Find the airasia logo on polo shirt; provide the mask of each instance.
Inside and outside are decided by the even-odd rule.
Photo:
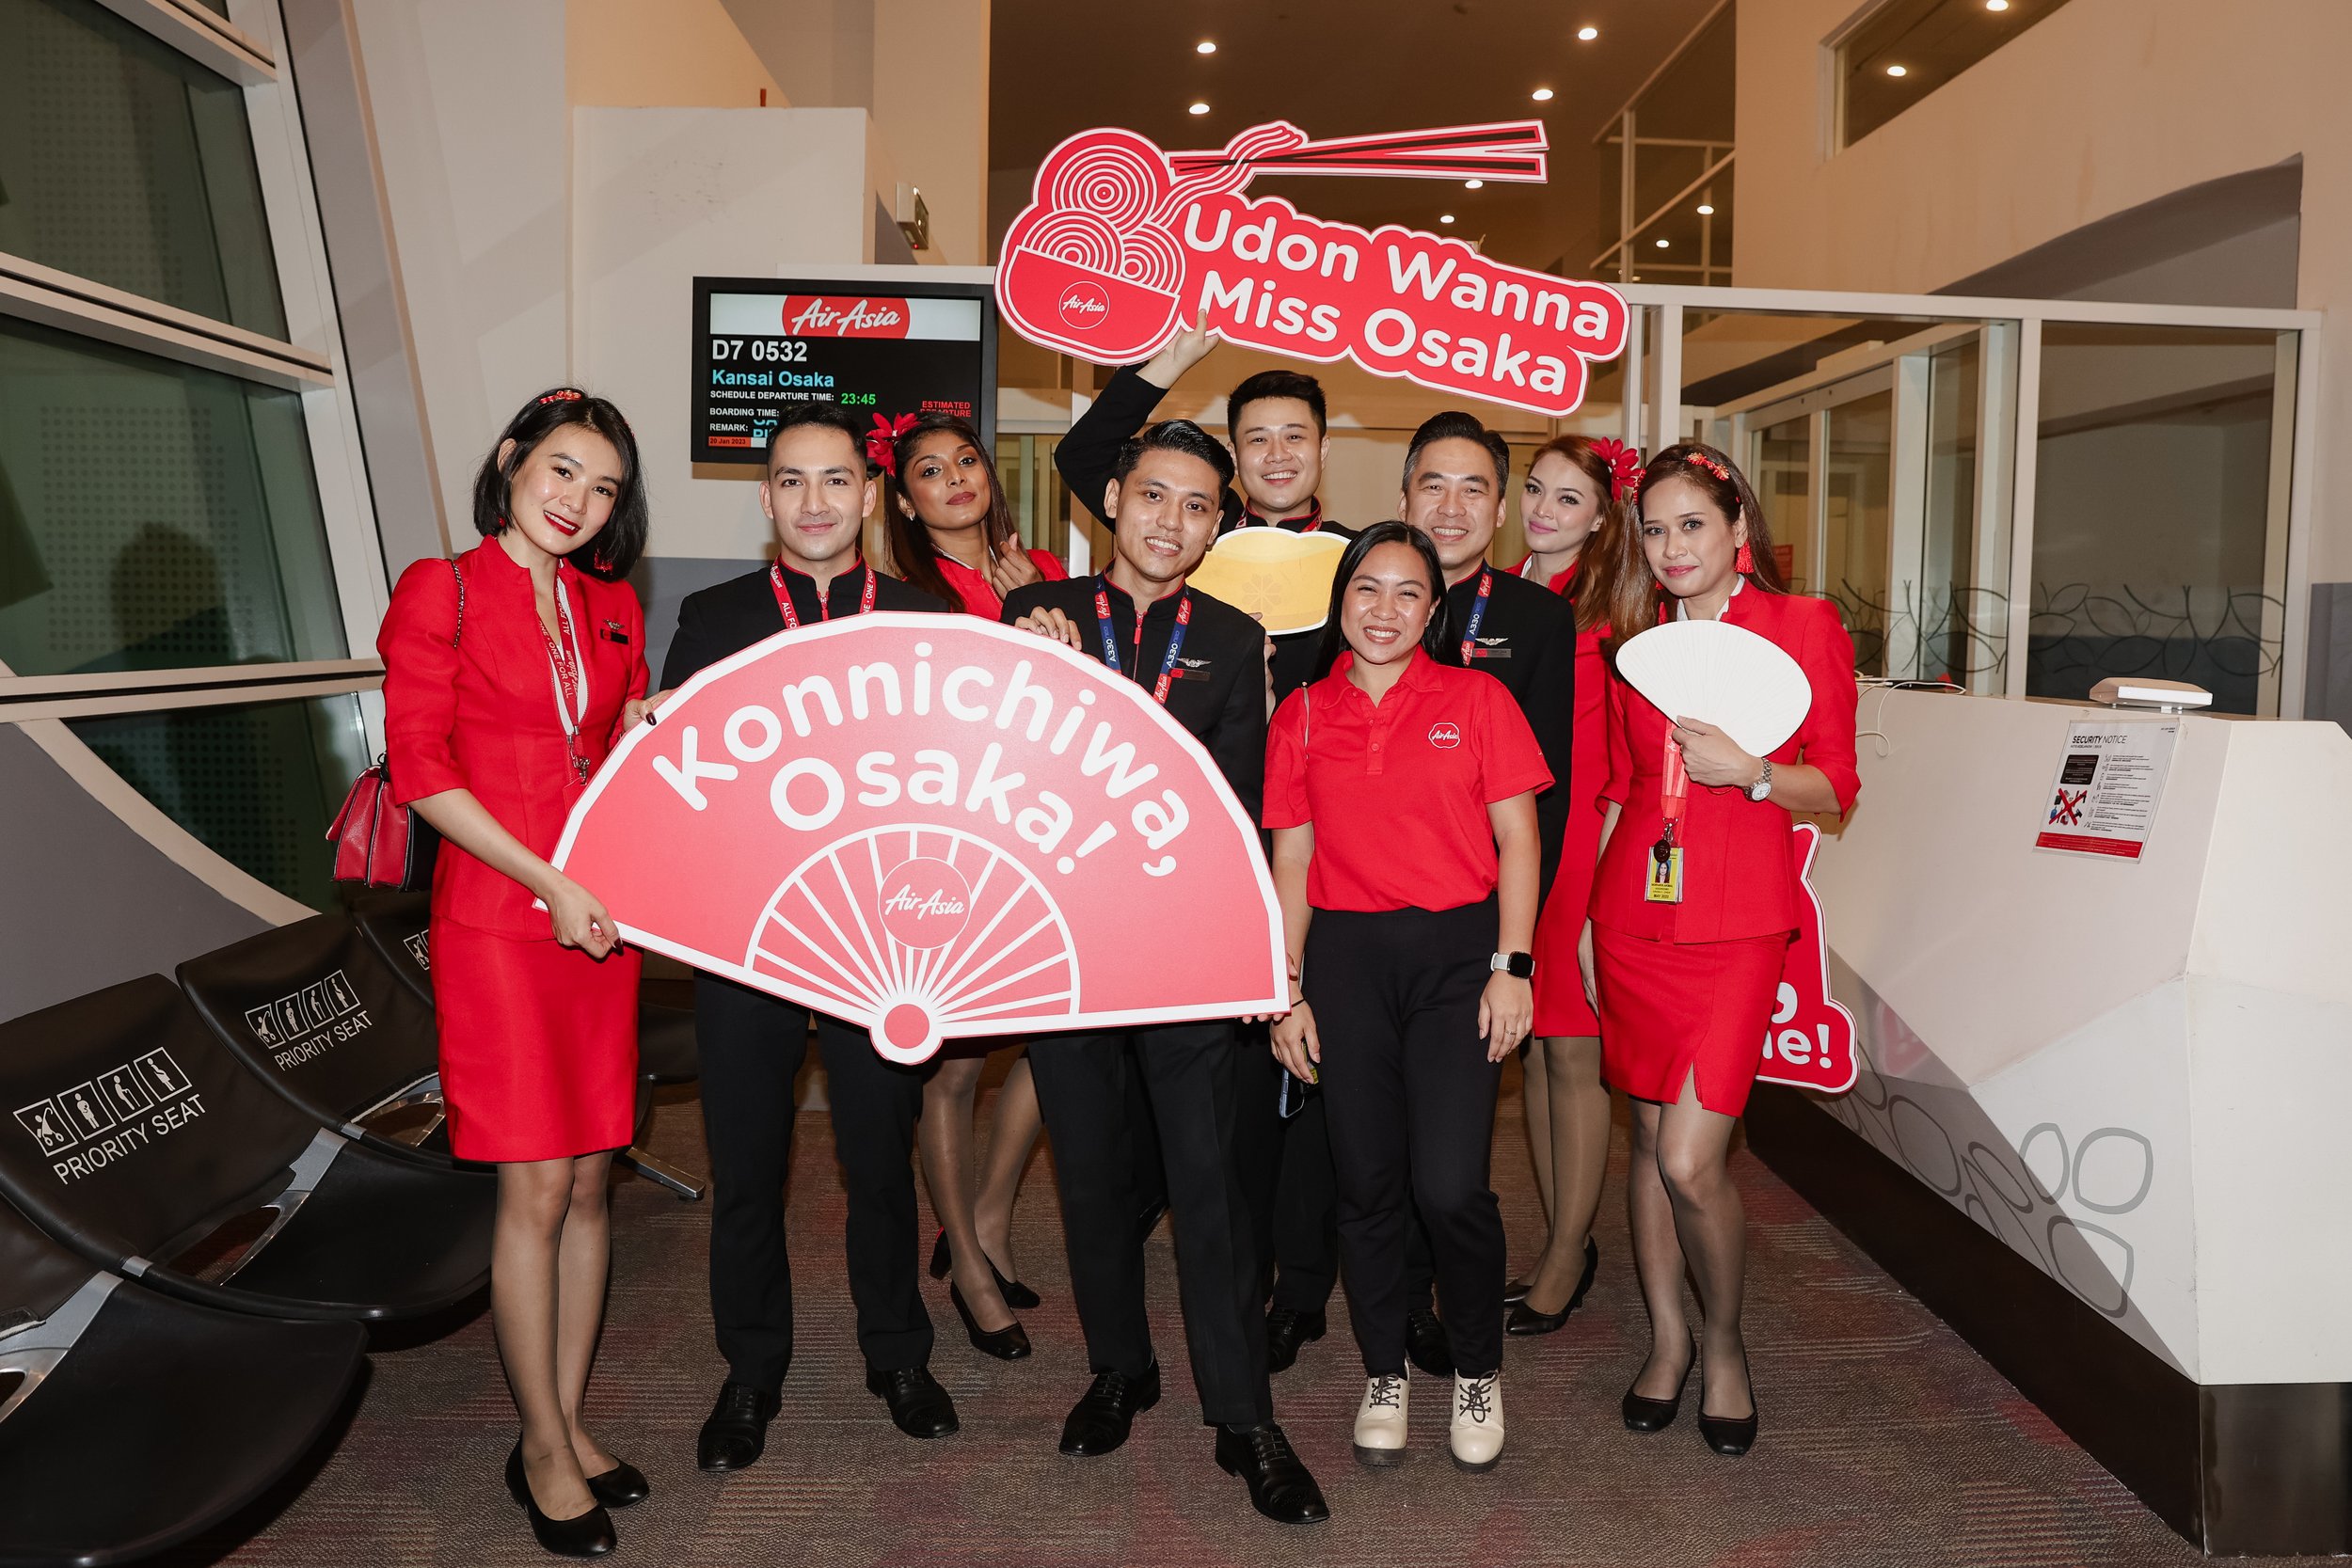
[[[1451,722],[1439,722],[1432,727],[1428,734],[1428,740],[1433,747],[1443,750],[1450,750],[1459,746],[1462,737],[1458,726]]]

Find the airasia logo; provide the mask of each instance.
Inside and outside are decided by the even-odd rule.
[[[824,336],[842,338],[904,339],[908,335],[909,316],[905,300],[790,295],[786,298],[780,310],[784,332],[794,337]]]
[[[1058,303],[1058,312],[1063,323],[1076,330],[1088,330],[1101,325],[1107,318],[1109,304],[1106,293],[1099,284],[1083,280],[1073,283],[1062,292]]]
[[[880,911],[883,927],[894,940],[908,947],[927,950],[946,945],[962,933],[971,912],[971,893],[962,876],[948,863],[925,856],[903,862],[883,882],[880,891]]]
[[[1428,735],[1428,741],[1433,747],[1442,750],[1451,750],[1459,746],[1462,737],[1458,726],[1450,722],[1441,722],[1433,726]]]

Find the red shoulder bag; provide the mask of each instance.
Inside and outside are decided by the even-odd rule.
[[[411,891],[429,889],[440,837],[432,827],[393,798],[387,755],[382,755],[358,776],[326,836],[334,846],[334,877],[337,880]],[[462,634],[465,591],[464,575],[453,560],[450,562],[457,589],[457,612],[451,643],[455,648]]]

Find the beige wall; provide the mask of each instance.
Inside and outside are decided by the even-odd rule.
[[[719,0],[566,0],[565,63],[570,101],[575,106],[753,108],[766,104],[781,106],[785,95]]]
[[[1739,230],[1736,281],[1745,286],[1917,292],[1933,290],[2092,222],[2201,182],[2304,158],[2298,306],[2325,309],[2352,303],[2352,96],[2343,87],[2342,64],[2352,57],[2352,4],[2316,0],[2074,0],[1993,55],[1852,147],[1827,156],[1821,40],[1854,12],[1854,0],[1740,0],[1739,18]],[[2352,317],[2327,326],[2312,572],[2314,581],[2352,578],[2352,508],[2339,499],[2351,469],[2328,457],[2352,439]]]
[[[874,0],[874,69],[871,106],[877,130],[902,180],[921,189],[930,215],[931,246],[920,259],[956,266],[985,263],[990,60],[990,6],[977,0]]]

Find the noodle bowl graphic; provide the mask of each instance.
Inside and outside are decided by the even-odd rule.
[[[894,826],[865,831],[835,841],[803,861],[777,889],[755,926],[742,962],[745,969],[775,975],[825,998],[827,1010],[867,1023],[876,1050],[901,1065],[925,1062],[940,1049],[944,1027],[1018,1013],[1025,1019],[1077,1011],[1078,978],[1073,941],[1064,914],[1043,885],[1016,860],[977,836],[955,828]]]

